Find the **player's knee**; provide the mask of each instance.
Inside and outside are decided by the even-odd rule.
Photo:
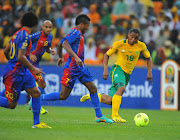
[[[94,94],[97,93],[97,87],[96,86],[92,86],[90,89],[90,93]]]
[[[42,83],[40,83],[42,84],[38,86],[43,89],[46,87],[46,83],[44,82]]]
[[[35,98],[39,98],[41,96],[41,92],[38,90],[34,92],[33,91],[32,97]]]
[[[39,81],[38,80],[38,84],[39,88],[40,88],[44,89],[46,86],[46,82],[44,80],[43,82]]]
[[[60,94],[60,100],[66,100],[67,98],[68,97],[64,95],[66,94]]]

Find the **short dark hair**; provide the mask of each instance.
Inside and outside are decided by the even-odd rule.
[[[25,13],[21,18],[21,24],[22,26],[33,27],[37,25],[38,23],[38,18],[36,14],[31,11],[29,11]]]
[[[90,22],[90,18],[86,15],[84,14],[80,14],[82,15],[77,16],[75,23],[75,25],[79,25],[80,23],[87,24]]]
[[[139,30],[135,28],[134,28],[130,30],[129,33],[133,32],[137,34],[141,35]]]

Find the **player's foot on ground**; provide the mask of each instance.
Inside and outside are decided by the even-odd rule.
[[[30,100],[28,104],[28,109],[31,110],[32,108],[32,98],[30,98]]]
[[[113,121],[112,120],[107,118],[103,115],[103,116],[98,118],[97,116],[95,119],[95,121],[98,123],[102,122],[109,123],[113,123]]]
[[[82,96],[80,100],[80,102],[84,102],[90,99],[90,94],[85,94],[87,95]]]
[[[53,128],[49,126],[42,122],[40,124],[34,125],[33,124],[32,128]]]
[[[42,106],[41,108],[41,112],[39,113],[44,114],[48,113],[47,109],[46,111]]]
[[[112,117],[112,120],[116,123],[125,123],[126,121],[126,120],[121,118],[120,115],[115,115],[117,116]]]

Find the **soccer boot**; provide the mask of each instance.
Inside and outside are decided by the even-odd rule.
[[[126,121],[126,120],[121,118],[120,115],[115,115],[117,116],[112,117],[112,120],[116,123],[125,123]]]
[[[103,115],[103,116],[98,118],[97,116],[95,119],[95,121],[98,123],[102,122],[109,123],[113,123],[113,121],[112,120],[107,118]]]
[[[88,100],[91,100],[90,95],[91,94],[87,94],[83,96],[82,96],[80,100],[80,102],[84,102]],[[102,94],[98,93],[98,97]]]
[[[80,100],[80,102],[84,102],[88,100],[90,100],[90,94],[85,94],[87,95],[83,95]]]
[[[40,114],[44,114],[48,113],[47,109],[46,111],[43,107],[41,107]]]
[[[29,102],[28,105],[28,109],[31,110],[32,108],[32,97],[31,97]]]
[[[40,124],[34,125],[33,124],[32,128],[53,128],[49,126],[42,122]]]

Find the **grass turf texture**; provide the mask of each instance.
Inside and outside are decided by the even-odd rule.
[[[180,140],[180,111],[166,111],[146,110],[142,110],[120,109],[120,115],[128,121],[124,124],[115,124],[95,123],[95,114],[93,108],[54,107],[43,107],[49,111],[49,113],[45,115],[41,115],[41,121],[52,127],[52,129],[32,129],[32,112],[28,110],[27,106],[18,106],[15,110],[0,108],[0,140],[24,140],[28,139],[39,140],[41,139],[46,140],[92,140],[114,140],[118,139],[125,140],[170,140]],[[150,119],[149,125],[145,127],[139,127],[135,126],[133,118],[136,114],[141,112],[146,113]],[[102,111],[104,115],[110,118],[111,114],[111,109],[109,108],[107,109],[103,108]]]

